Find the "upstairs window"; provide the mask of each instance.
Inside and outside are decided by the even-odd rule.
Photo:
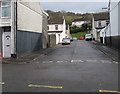
[[[47,26],[48,31],[49,30],[49,26]]]
[[[58,30],[58,25],[55,25],[55,30]]]
[[[102,27],[101,21],[98,22],[98,27]]]
[[[108,26],[110,22],[109,21],[108,19],[106,22],[106,26]]]
[[[0,17],[3,18],[10,18],[11,16],[11,2],[9,1],[1,1],[0,4]]]

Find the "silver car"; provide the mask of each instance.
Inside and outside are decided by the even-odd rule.
[[[63,38],[62,43],[62,45],[66,44],[70,44],[71,43],[70,38]]]

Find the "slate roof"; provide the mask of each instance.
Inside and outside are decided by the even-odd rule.
[[[63,24],[63,21],[65,21],[61,18],[57,19],[53,18],[49,18],[51,19],[48,19],[48,24]]]
[[[109,13],[102,13],[100,14],[93,14],[94,18],[95,21],[104,20],[109,20]]]

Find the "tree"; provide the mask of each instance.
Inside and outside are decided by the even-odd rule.
[[[90,31],[92,29],[92,25],[90,24],[83,24],[81,27],[81,31],[84,32]]]

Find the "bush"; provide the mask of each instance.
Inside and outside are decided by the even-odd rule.
[[[90,24],[84,24],[80,27],[74,26],[71,28],[71,34],[81,32],[86,32],[92,30],[92,25]]]

